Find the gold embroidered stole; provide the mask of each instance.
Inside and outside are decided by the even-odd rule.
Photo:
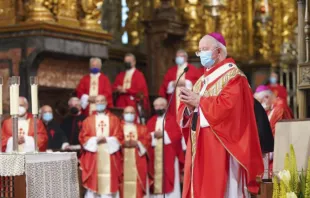
[[[25,136],[23,137],[28,136],[29,127],[30,121],[30,119],[19,119],[18,122],[18,136],[20,136],[18,137]],[[19,152],[23,152],[25,143],[21,144],[18,145],[18,150]]]
[[[110,155],[108,152],[108,146],[105,142],[104,144],[100,144],[98,145],[97,156],[97,165],[98,173],[97,171],[98,177],[98,194],[102,195],[111,193],[111,170],[110,159]],[[108,137],[109,135],[109,118],[108,116],[103,114],[98,114],[100,115],[96,115],[96,135],[97,137],[101,136]]]
[[[136,198],[137,196],[137,191],[136,193],[137,185],[137,180],[138,174],[136,164],[135,148],[125,148],[124,151],[124,195],[126,195],[126,198]],[[136,125],[132,124],[125,124],[124,127],[124,133],[125,141],[133,140],[137,141],[138,139],[138,134]]]
[[[245,77],[244,73],[241,71],[236,67],[227,72],[215,82],[210,83],[210,86],[207,86],[207,87],[203,94],[203,97],[214,96],[215,96],[219,95],[222,90],[227,84],[230,80],[238,75],[244,76]],[[191,136],[192,156],[192,167],[191,171],[192,171],[191,177],[191,181],[193,181],[193,177],[194,163],[196,153],[197,143],[197,139],[198,133],[195,132],[197,131],[191,131]],[[197,94],[199,94],[204,84],[205,77],[203,74],[198,80],[195,84],[193,88],[193,91]],[[193,182],[191,182],[191,198],[194,198],[193,191]]]
[[[100,73],[98,76],[98,74],[96,75],[90,75],[90,81],[89,96],[96,96],[98,95],[99,85],[99,79]],[[94,103],[90,103],[89,106],[89,115],[92,115],[92,112],[96,110],[96,105]]]
[[[123,81],[123,87],[124,89],[128,89],[131,88],[131,84],[133,73],[136,71],[134,70],[128,70],[130,71],[126,71],[125,74]]]
[[[157,142],[155,148],[155,152],[154,159],[155,157],[154,164],[154,193],[157,194],[162,194],[163,192],[163,173],[164,175],[163,168],[163,143],[162,139],[157,139]],[[158,130],[165,131],[162,129],[163,119],[162,117],[158,117],[156,122],[155,131]]]

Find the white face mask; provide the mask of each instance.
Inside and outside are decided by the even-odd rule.
[[[23,116],[26,112],[26,108],[22,106],[19,106],[19,116]]]
[[[133,123],[135,119],[135,114],[129,113],[125,113],[123,117],[124,117],[125,122]]]

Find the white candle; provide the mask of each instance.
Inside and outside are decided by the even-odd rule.
[[[2,88],[2,84],[0,84],[0,115],[4,114],[3,113],[3,98],[2,94],[3,94]]]
[[[265,11],[266,15],[269,11],[269,9],[268,0],[264,0]]]
[[[38,85],[34,84],[32,85],[31,86],[31,94],[32,110],[32,114],[37,115],[38,113]]]
[[[19,85],[15,84],[10,86],[10,111],[11,115],[18,115],[19,99]]]

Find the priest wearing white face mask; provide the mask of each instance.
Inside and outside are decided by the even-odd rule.
[[[150,137],[147,130],[146,126],[142,125],[136,123],[136,115],[135,108],[131,106],[127,106],[124,110],[123,117],[123,121],[121,126],[123,130],[124,137],[123,152],[123,171],[122,188],[123,198],[129,197],[134,198],[142,198],[146,195],[147,191],[147,161],[146,154],[147,148],[150,143]]]
[[[28,107],[28,100],[24,97],[19,97],[19,106],[18,129],[18,152],[33,152],[35,149],[34,140],[33,135],[34,137],[34,124],[33,119],[31,114],[27,113]],[[3,122],[2,129],[3,136],[2,141],[2,152],[13,152],[12,124],[12,119],[8,119]],[[47,146],[48,137],[44,125],[41,120],[37,120],[38,140],[38,145],[39,151],[45,151]]]
[[[47,149],[56,150],[60,149],[65,150],[69,149],[69,144],[66,137],[64,132],[61,128],[59,124],[54,120],[53,116],[53,112],[52,108],[48,105],[45,105],[40,108],[41,121],[42,120],[46,128],[46,129],[48,136],[48,145]]]
[[[82,184],[87,190],[84,198],[119,198],[119,192],[120,180],[122,175],[121,156],[120,150],[123,142],[124,136],[121,129],[121,123],[118,118],[106,109],[107,105],[107,100],[105,96],[100,95],[95,98],[96,110],[96,114],[90,116],[84,120],[82,129],[79,135],[79,139],[83,149],[80,159],[80,165],[82,172]]]
[[[192,89],[193,84],[199,79],[200,75],[198,69],[194,66],[188,63],[188,55],[186,51],[181,49],[179,49],[176,53],[175,61],[176,65],[169,68],[165,75],[161,86],[159,90],[159,94],[160,96],[166,98],[168,102],[170,98],[173,97],[170,108],[168,110],[170,114],[175,116],[180,103],[179,97],[174,97],[179,95],[180,91],[180,87],[185,87],[189,89]],[[176,82],[178,78],[182,73],[187,66],[189,69],[187,73],[182,76],[177,86],[177,88],[176,86]],[[176,93],[172,96],[173,90],[176,88]]]
[[[227,58],[226,43],[224,37],[219,33],[211,33],[203,37],[199,43],[199,50],[196,54],[200,57],[201,63],[205,68],[205,73],[196,83],[191,90],[182,87],[180,97],[181,103],[177,119],[182,130],[190,130],[191,132],[186,155],[184,180],[183,189],[183,198],[218,197],[232,197],[236,198],[245,197],[250,197],[249,192],[258,193],[259,185],[256,181],[257,177],[262,176],[264,169],[260,144],[257,129],[254,111],[253,95],[246,77],[235,64],[233,58]]]

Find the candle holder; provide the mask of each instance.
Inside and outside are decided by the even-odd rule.
[[[18,116],[19,98],[19,93],[20,77],[18,76],[13,76],[9,79],[10,89],[10,114],[12,118],[12,128],[13,146],[13,152],[18,152]]]
[[[32,76],[33,77],[30,77],[31,95],[31,102],[33,118],[34,128],[34,139],[35,149],[35,153],[38,153],[38,143],[37,145],[38,137],[37,127],[38,111],[38,78],[36,76]]]
[[[2,151],[2,123],[3,107],[3,89],[2,91],[3,85],[3,79],[0,75],[0,154]]]

